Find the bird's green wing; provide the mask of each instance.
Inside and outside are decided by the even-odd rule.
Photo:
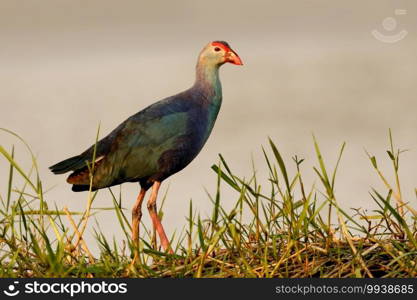
[[[100,187],[112,185],[119,182],[130,181],[149,176],[158,171],[158,160],[164,152],[176,147],[177,139],[186,134],[188,117],[186,112],[175,112],[153,118],[139,119],[141,118],[130,118],[124,122],[120,128],[113,132],[101,142],[97,146],[97,155],[96,156],[99,161],[97,171],[94,175],[94,185]]]

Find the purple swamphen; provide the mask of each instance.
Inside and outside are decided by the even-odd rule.
[[[156,203],[159,188],[163,180],[186,167],[199,153],[209,136],[216,120],[222,101],[222,91],[219,76],[219,67],[227,62],[238,65],[242,65],[241,59],[230,47],[228,43],[223,41],[214,41],[205,46],[199,56],[196,68],[196,79],[194,85],[187,90],[157,102],[130,117],[122,123],[108,135],[79,155],[69,158],[50,167],[51,171],[56,174],[60,174],[72,171],[67,180],[72,186],[72,191],[87,191],[90,187],[90,167],[95,157],[91,189],[96,190],[116,185],[126,182],[139,182],[141,189],[132,211],[132,239],[136,246],[139,239],[139,226],[142,214],[141,207],[146,191],[152,186],[152,191],[147,206],[154,228],[158,233],[162,245],[165,251],[173,252],[157,214]]]

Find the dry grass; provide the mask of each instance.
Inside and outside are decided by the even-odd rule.
[[[44,193],[35,158],[32,154],[33,167],[27,172],[17,163],[13,151],[7,151],[0,144],[0,154],[10,163],[8,189],[0,194],[0,277],[7,277],[298,277],[415,277],[417,273],[416,211],[402,196],[398,172],[401,151],[394,148],[390,132],[390,143],[387,153],[393,167],[394,182],[390,183],[379,169],[376,158],[369,154],[370,163],[386,187],[385,191],[372,190],[370,196],[378,208],[370,215],[359,209],[349,213],[340,209],[335,190],[337,168],[344,150],[344,143],[339,153],[336,166],[330,172],[325,163],[316,139],[314,143],[318,164],[314,169],[321,186],[304,186],[302,172],[303,160],[294,156],[295,174],[289,174],[287,165],[274,143],[270,141],[270,151],[263,150],[269,174],[269,180],[260,184],[254,174],[247,180],[235,175],[221,155],[219,164],[212,167],[217,175],[217,190],[211,199],[213,203],[212,217],[203,220],[194,210],[191,201],[185,230],[177,237],[171,238],[176,255],[162,253],[155,245],[154,232],[145,228],[140,245],[140,261],[132,266],[130,254],[133,248],[130,238],[129,212],[122,209],[121,199],[113,194],[114,211],[128,242],[121,245],[110,241],[98,228],[95,232],[96,241],[100,247],[100,255],[93,257],[83,237],[97,193],[89,192],[85,211],[79,215],[57,205],[54,209],[48,207],[44,199]],[[235,207],[227,211],[222,207],[221,184],[226,184],[236,191]],[[17,177],[23,178],[24,186],[16,187],[14,183]]]

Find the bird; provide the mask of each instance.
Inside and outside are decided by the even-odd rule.
[[[222,88],[219,76],[219,67],[226,63],[237,65],[243,65],[242,60],[226,41],[214,41],[207,44],[201,51],[198,57],[196,68],[195,82],[189,89],[154,103],[128,118],[106,136],[80,154],[64,160],[49,167],[54,174],[61,174],[72,172],[67,178],[67,182],[72,185],[72,191],[77,192],[102,189],[128,182],[139,182],[140,190],[132,210],[132,241],[137,248],[139,240],[139,228],[142,216],[142,203],[148,190],[152,189],[147,204],[147,208],[151,218],[154,230],[158,233],[161,245],[166,252],[173,253],[171,246],[161,222],[158,216],[156,203],[161,183],[170,176],[182,170],[196,157],[203,147],[211,133],[219,112],[222,102]]]

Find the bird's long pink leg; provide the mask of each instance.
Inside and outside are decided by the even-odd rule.
[[[170,244],[160,220],[159,219],[157,213],[156,202],[158,193],[161,183],[162,182],[155,181],[152,187],[152,192],[147,204],[147,207],[153,223],[153,225],[155,229],[158,233],[163,248],[170,253],[173,253],[172,248],[171,250]]]
[[[135,248],[134,255],[134,260],[136,260],[138,253],[139,230],[140,223],[142,215],[142,211],[141,211],[143,199],[144,199],[146,193],[146,189],[142,188],[133,207],[132,212],[132,240],[134,244],[134,250]]]

